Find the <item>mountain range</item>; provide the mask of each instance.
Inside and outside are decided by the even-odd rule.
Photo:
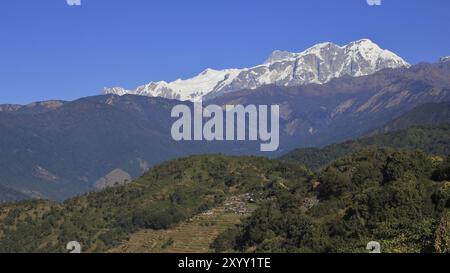
[[[63,200],[89,191],[100,190],[113,186],[128,183],[159,163],[176,158],[199,154],[223,153],[230,155],[259,155],[277,157],[299,148],[324,147],[334,143],[418,125],[438,125],[450,123],[449,108],[450,94],[450,62],[444,57],[437,63],[422,63],[412,66],[392,52],[382,49],[367,38],[344,46],[328,43],[318,44],[300,53],[276,51],[261,65],[246,69],[232,69],[219,71],[208,69],[195,78],[168,83],[162,82],[151,83],[132,91],[120,88],[106,89],[107,94],[79,99],[71,102],[57,100],[38,102],[27,105],[0,105],[0,167],[0,185],[5,193],[3,201],[24,197]],[[175,142],[171,136],[171,110],[175,105],[184,104],[192,108],[193,102],[203,100],[204,104],[231,105],[239,104],[280,105],[280,148],[274,153],[260,153],[259,143],[240,141],[212,142],[204,141]]]
[[[368,39],[362,39],[343,46],[328,42],[315,45],[300,53],[295,53],[283,51],[274,51],[270,57],[262,64],[250,68],[217,70],[207,69],[195,77],[185,80],[179,79],[172,82],[161,81],[148,83],[133,90],[127,90],[121,87],[105,88],[103,93],[120,95],[131,94],[191,101],[206,100],[228,93],[244,89],[255,89],[262,86],[272,84],[280,86],[300,86],[314,83],[319,84],[327,83],[332,79],[341,77],[345,75],[354,76],[360,76],[369,75],[386,68],[410,67],[408,63],[391,51],[382,49],[376,44]]]
[[[208,102],[220,105],[250,104],[263,105],[269,105],[276,104],[280,106],[280,120],[282,152],[287,152],[293,148],[304,147],[319,147],[349,139],[360,137],[392,120],[397,118],[416,107],[426,103],[438,103],[450,100],[450,62],[442,62],[433,64],[423,63],[407,68],[385,69],[371,75],[358,77],[344,76],[324,84],[312,84],[298,87],[264,86],[255,90],[243,90],[223,95]]]
[[[174,121],[171,117],[171,108],[181,103],[193,108],[192,102],[153,97],[130,95],[105,95],[83,98],[72,102],[60,101],[39,102],[28,105],[0,105],[0,145],[1,159],[0,185],[34,198],[61,200],[86,192],[129,182],[157,164],[172,159],[195,154],[223,153],[231,155],[261,155],[275,157],[300,147],[320,147],[370,134],[405,114],[426,103],[438,103],[450,101],[450,62],[441,62],[434,64],[423,63],[408,68],[384,69],[373,74],[359,77],[344,76],[325,83],[289,87],[269,84],[256,89],[239,90],[207,101],[218,105],[233,104],[260,104],[265,105],[278,104],[280,108],[280,149],[273,153],[261,153],[257,142],[219,142],[195,141],[177,142],[171,139],[171,126]],[[442,112],[439,118],[443,123],[450,121],[448,110]],[[432,121],[436,119],[423,117],[420,121]],[[425,115],[434,111],[422,111]],[[411,119],[410,126],[416,122]]]
[[[54,100],[22,105],[0,105],[0,252],[66,252],[66,243],[75,240],[81,243],[84,252],[274,252],[365,252],[367,243],[375,239],[383,244],[383,252],[449,252],[450,196],[450,64],[448,57],[436,63],[422,63],[411,66],[394,54],[380,48],[368,40],[360,40],[341,47],[331,43],[319,44],[301,53],[276,51],[264,64],[249,69],[207,70],[193,79],[153,83],[131,91],[119,88],[105,90],[106,94],[69,101]],[[195,102],[202,100],[205,105],[280,105],[280,149],[270,153],[262,153],[256,141],[176,141],[171,138],[172,108],[182,104],[192,109]]]

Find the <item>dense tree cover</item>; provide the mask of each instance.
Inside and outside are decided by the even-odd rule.
[[[311,189],[305,193],[294,188],[283,191],[273,191],[273,196],[255,211],[251,217],[241,225],[229,230],[218,237],[212,246],[218,251],[297,252],[364,252],[367,242],[375,240],[381,243],[385,252],[450,252],[448,234],[448,213],[450,209],[450,184],[441,180],[433,180],[436,174],[448,169],[448,161],[438,160],[420,152],[385,149],[365,149],[336,161],[318,174],[317,178],[310,181]],[[305,200],[316,195],[321,202],[309,209],[304,207]]]
[[[223,202],[227,196],[232,196],[244,193],[259,194],[268,182],[279,181],[288,186],[300,177],[308,177],[312,174],[302,166],[256,157],[227,157],[219,155],[197,156],[176,160],[160,165],[129,185],[108,189],[102,192],[87,194],[67,201],[61,204],[45,202],[44,206],[38,206],[40,201],[29,201],[0,207],[0,252],[64,252],[66,243],[70,241],[80,241],[85,251],[105,251],[121,242],[131,233],[143,228],[156,229],[168,228],[195,215],[217,206]]]
[[[436,233],[436,238],[434,247],[435,247],[436,252],[443,253],[449,253],[450,251],[450,211],[447,211],[442,217],[437,230]]]
[[[442,160],[442,164],[439,164],[438,168],[434,171],[433,176],[434,180],[443,181],[450,181],[450,156],[448,156],[443,162]]]
[[[443,125],[438,127],[412,127],[404,130],[387,133],[349,141],[342,143],[330,145],[322,149],[316,148],[304,148],[295,150],[282,157],[283,160],[300,163],[314,170],[320,169],[328,165],[332,161],[349,154],[357,150],[369,147],[386,147],[416,150],[421,150],[429,154],[441,156],[447,156],[450,152],[450,125]]]

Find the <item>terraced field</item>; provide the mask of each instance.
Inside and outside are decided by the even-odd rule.
[[[210,245],[218,235],[230,227],[240,223],[242,219],[249,216],[251,211],[255,209],[256,205],[247,203],[235,199],[232,201],[226,201],[223,206],[215,208],[207,212],[197,216],[173,228],[165,230],[141,230],[131,235],[129,240],[116,248],[112,249],[111,252],[132,253],[203,253],[212,251]],[[241,212],[243,207],[245,207],[245,212]],[[239,210],[235,209],[239,206]]]

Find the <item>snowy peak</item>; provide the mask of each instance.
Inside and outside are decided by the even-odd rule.
[[[441,57],[439,61],[439,62],[443,63],[444,62],[449,62],[450,60],[450,56],[445,56],[447,57]]]
[[[291,52],[285,51],[275,50],[271,55],[265,62],[264,64],[270,64],[276,62],[294,58],[298,55],[296,54]]]
[[[320,55],[325,51],[333,51],[340,49],[341,47],[333,43],[327,42],[323,43],[320,43],[313,46],[307,49],[303,52],[297,54],[298,57],[300,57],[308,55]]]
[[[362,39],[343,46],[328,42],[317,44],[299,53],[275,50],[264,63],[251,68],[218,70],[207,69],[191,79],[181,79],[171,82],[154,82],[141,86],[134,90],[127,90],[119,87],[111,88],[105,88],[103,93],[120,95],[131,94],[182,100],[196,101],[216,97],[227,93],[245,89],[255,89],[264,85],[273,84],[284,86],[299,86],[313,83],[318,84],[323,84],[331,80],[345,75],[356,76],[369,75],[386,68],[410,67],[408,63],[392,52],[381,48],[369,39]]]
[[[360,76],[369,75],[386,68],[392,68],[407,67],[410,65],[401,58],[388,50],[381,49],[378,45],[367,39],[356,41],[344,46],[340,46],[331,42],[317,44],[299,53],[292,53],[284,51],[275,51],[263,65],[257,66],[247,69],[242,70],[229,86],[224,86],[218,90],[214,90],[204,97],[204,99],[209,99],[220,96],[226,93],[244,89],[254,89],[264,85],[273,84],[284,86],[299,86],[313,83],[316,84],[324,84],[335,78],[338,78],[346,75],[353,76]]]
[[[381,59],[394,61],[399,65],[409,66],[409,64],[391,51],[382,49],[375,43],[368,39],[363,39],[349,43],[343,47],[330,42],[320,43],[313,46],[300,53],[293,53],[286,51],[275,50],[265,63],[266,64],[275,63],[281,61],[286,61],[303,57],[310,55],[314,55],[318,57],[322,57],[322,54],[335,53],[338,51],[342,51],[351,58],[355,58],[359,55],[366,60],[371,61],[375,63]]]
[[[382,50],[379,46],[368,39],[364,39],[350,43],[345,48],[346,53],[355,61],[358,61],[358,58],[361,57],[366,61],[370,63],[372,70],[379,70],[385,68],[392,68],[406,66],[408,68],[409,64],[401,58],[392,52],[388,50]],[[369,71],[363,74],[370,74]]]
[[[112,87],[110,88],[106,87],[103,89],[103,93],[106,94],[115,94],[120,96],[125,95],[132,92],[129,90],[127,90],[121,87]]]

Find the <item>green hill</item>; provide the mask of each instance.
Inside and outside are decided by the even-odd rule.
[[[173,161],[160,165],[129,185],[108,189],[102,192],[87,194],[60,204],[44,202],[42,206],[40,201],[29,201],[0,207],[0,252],[64,252],[65,244],[70,241],[80,241],[85,251],[106,251],[120,243],[134,233],[144,229],[159,230],[171,228],[178,224],[213,208],[221,206],[227,198],[243,194],[252,194],[256,196],[262,193],[267,185],[279,181],[287,186],[307,180],[311,174],[303,167],[262,158],[250,157],[227,157],[219,155],[215,156],[198,156]]]
[[[371,148],[364,149],[336,161],[319,173],[313,174],[299,164],[254,157],[198,156],[172,161],[158,166],[131,184],[81,196],[62,203],[54,203],[43,201],[26,201],[0,207],[0,252],[65,252],[65,243],[76,240],[82,244],[84,252],[185,252],[189,249],[193,252],[221,251],[258,252],[364,252],[366,243],[372,240],[382,242],[384,252],[420,252],[449,251],[446,214],[450,208],[450,179],[449,159],[429,156],[421,152]],[[195,233],[199,234],[196,240],[191,240]]]
[[[429,154],[445,156],[450,154],[450,125],[444,125],[440,127],[412,127],[405,130],[397,131],[354,140],[328,146],[322,149],[316,148],[302,148],[291,151],[280,159],[299,163],[316,170],[327,165],[334,160],[358,150],[367,147],[388,147],[415,150],[421,150]]]
[[[400,151],[389,149],[366,149],[336,161],[318,174],[317,180],[311,181],[311,190],[306,194],[296,189],[285,190],[281,189],[273,191],[271,199],[263,202],[253,215],[242,224],[221,234],[213,244],[217,251],[262,252],[364,252],[368,242],[376,241],[381,244],[383,252],[413,253],[418,252],[450,252],[448,221],[450,214],[450,158],[443,162],[439,159],[430,157],[421,152]]]
[[[450,187],[449,126],[437,128],[419,127],[330,146],[322,150],[297,150],[281,160],[253,157],[232,157],[221,155],[194,156],[163,163],[129,184],[83,195],[60,203],[36,200],[0,205],[0,252],[66,252],[65,247],[69,241],[80,241],[84,252],[205,252],[213,251],[250,252],[364,252],[366,243],[374,240],[382,243],[383,252],[449,252]],[[315,173],[305,168],[305,163],[321,168]]]

